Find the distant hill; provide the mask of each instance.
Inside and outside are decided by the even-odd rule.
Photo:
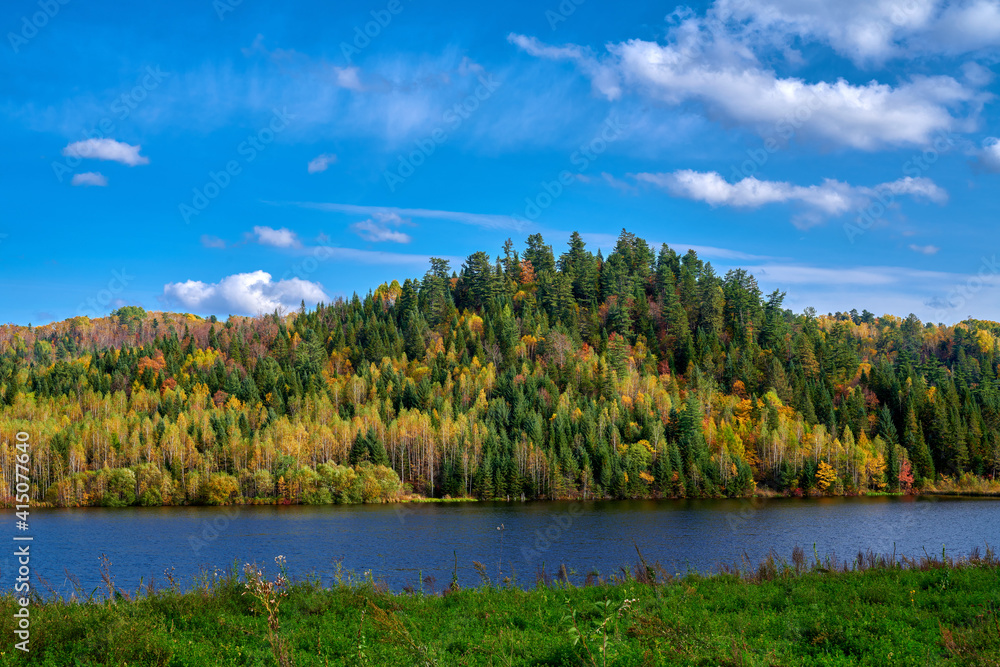
[[[193,315],[151,312],[130,305],[98,320],[80,317],[40,327],[0,326],[0,433],[30,432],[34,494],[54,504],[163,504],[253,502],[378,502],[410,493],[488,498],[743,496],[762,490],[796,494],[934,489],[997,490],[1000,467],[999,323],[970,320],[950,327],[873,313],[795,314],[783,307],[784,292],[761,293],[753,276],[741,269],[720,276],[692,250],[682,256],[623,231],[608,258],[589,252],[577,233],[558,257],[537,233],[519,253],[509,240],[497,258],[477,251],[459,268],[435,257],[423,278],[385,283],[368,295],[291,313],[209,320]],[[0,450],[6,491],[13,495],[13,439]]]

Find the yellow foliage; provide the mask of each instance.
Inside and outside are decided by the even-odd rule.
[[[212,348],[198,348],[193,355],[188,355],[182,365],[182,370],[187,370],[193,366],[197,366],[203,368],[209,368],[213,366],[220,353],[219,351]]]
[[[992,334],[985,330],[981,329],[976,332],[976,341],[982,353],[985,354],[992,353],[996,347],[996,341]]]
[[[881,490],[886,486],[885,475],[885,461],[882,455],[877,455],[866,462],[865,468],[866,474],[869,479],[869,486]]]
[[[825,461],[820,461],[816,475],[817,487],[824,491],[825,491],[836,482],[838,476],[836,470]]]

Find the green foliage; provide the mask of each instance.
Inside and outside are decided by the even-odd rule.
[[[135,331],[137,325],[145,319],[146,315],[146,311],[140,306],[124,306],[110,313],[110,317],[117,317],[120,323],[131,331]]]
[[[657,250],[624,229],[609,256],[591,252],[577,233],[558,257],[539,233],[529,237],[522,253],[509,240],[498,256],[473,252],[456,272],[445,259],[432,258],[426,274],[381,285],[368,294],[280,316],[230,317],[227,321],[123,307],[105,319],[78,318],[37,328],[4,326],[0,342],[0,429],[13,433],[28,421],[38,432],[35,497],[58,505],[247,502],[355,502],[392,499],[384,489],[406,486],[418,495],[493,498],[740,496],[762,487],[788,494],[858,492],[899,488],[901,471],[912,470],[915,488],[999,487],[1000,456],[1000,323],[971,320],[953,326],[923,325],[914,317],[788,311],[781,290],[763,295],[752,274],[739,268],[720,276],[692,250],[680,255],[665,245]],[[825,489],[814,485],[819,462],[829,464]],[[136,479],[131,491],[119,471],[130,470]]]
[[[104,469],[98,474],[97,485],[103,485],[105,489],[100,499],[100,505],[108,507],[124,507],[134,504],[136,500],[135,492],[136,480],[134,472],[129,469],[115,468],[117,469]]]
[[[412,666],[429,664],[508,665],[615,665],[652,664],[711,665],[767,664],[794,665],[832,664],[990,665],[1000,653],[1000,598],[995,583],[1000,572],[995,559],[972,562],[929,560],[903,568],[898,563],[864,564],[864,569],[841,572],[824,562],[810,567],[793,556],[793,564],[768,560],[745,573],[673,576],[642,563],[635,573],[606,580],[595,574],[566,583],[542,581],[529,591],[514,587],[448,588],[445,595],[385,592],[371,580],[337,570],[333,587],[321,588],[316,581],[289,582],[279,559],[277,569],[246,566],[243,577],[237,572],[210,575],[185,592],[175,588],[119,592],[114,603],[49,600],[32,604],[30,653],[8,649],[0,655],[0,665],[193,665],[304,664]],[[9,592],[0,597],[1,630],[13,636],[17,598]]]

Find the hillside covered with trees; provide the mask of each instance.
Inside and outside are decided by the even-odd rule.
[[[0,433],[29,432],[33,441],[30,466],[36,500],[61,505],[103,505],[256,502],[379,502],[410,492],[434,497],[523,498],[744,496],[763,491],[794,494],[938,489],[996,490],[1000,461],[1000,323],[973,320],[947,326],[873,313],[797,314],[783,307],[784,292],[762,293],[752,275],[741,269],[720,276],[691,250],[682,256],[623,231],[609,256],[590,253],[578,233],[558,255],[537,233],[520,253],[509,240],[498,257],[476,251],[459,268],[434,257],[424,277],[387,282],[367,295],[292,313],[213,319],[125,307],[102,319],[80,317],[41,327],[0,326]],[[8,436],[0,451],[4,493],[12,497],[15,441]]]

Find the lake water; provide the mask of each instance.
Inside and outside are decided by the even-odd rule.
[[[504,577],[514,573],[520,586],[532,586],[543,563],[552,575],[562,563],[576,573],[575,582],[594,569],[605,576],[636,562],[635,543],[649,562],[658,561],[670,572],[713,571],[721,563],[734,563],[746,556],[755,564],[771,550],[789,561],[794,545],[802,546],[811,557],[814,542],[821,556],[853,557],[859,549],[907,556],[940,555],[943,544],[952,555],[967,554],[973,547],[1000,546],[1000,499],[875,497],[806,499],[613,501],[506,503],[432,503],[397,505],[319,506],[175,507],[111,509],[95,508],[35,510],[31,513],[32,567],[65,596],[73,590],[64,570],[78,577],[87,593],[100,585],[100,554],[108,555],[117,584],[133,591],[141,579],[165,585],[164,569],[172,567],[181,586],[189,587],[198,573],[255,561],[274,574],[274,556],[283,555],[293,576],[315,575],[330,583],[336,564],[360,574],[367,570],[396,590],[431,575],[436,591],[450,583],[457,555],[458,578],[464,586],[480,582],[472,562],[483,563],[494,580],[501,566]],[[0,560],[0,587],[10,589],[17,574],[12,546]]]

